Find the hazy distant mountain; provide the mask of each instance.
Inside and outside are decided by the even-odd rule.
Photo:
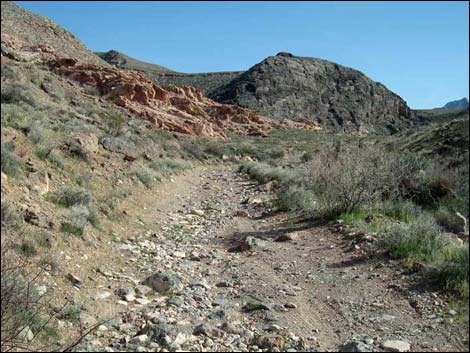
[[[465,97],[459,100],[456,100],[449,102],[443,106],[443,108],[450,109],[461,109],[468,108],[469,106],[469,100]]]

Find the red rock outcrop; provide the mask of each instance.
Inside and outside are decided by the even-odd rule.
[[[78,82],[83,85],[95,87],[103,97],[139,116],[150,121],[160,128],[171,131],[193,135],[225,138],[228,131],[248,135],[265,136],[274,128],[286,126],[319,130],[318,125],[308,121],[297,122],[291,121],[280,123],[259,115],[247,109],[232,105],[221,104],[205,97],[200,90],[187,86],[183,87],[169,86],[163,88],[157,85],[141,72],[126,70],[83,63],[75,59],[61,57],[48,47],[30,45],[11,36],[2,34],[2,53],[15,60],[28,61],[41,61],[47,64],[56,73]]]

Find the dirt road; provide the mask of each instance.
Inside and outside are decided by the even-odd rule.
[[[311,224],[292,215],[273,212],[269,202],[271,195],[268,187],[259,186],[236,173],[235,167],[200,167],[148,193],[132,196],[121,206],[128,214],[116,231],[120,235],[113,245],[123,264],[118,268],[109,264],[102,270],[101,285],[111,295],[94,301],[93,308],[105,307],[116,316],[87,339],[82,349],[115,351],[130,350],[142,351],[181,350],[256,351],[260,349],[296,351],[306,350],[321,351],[378,351],[408,348],[412,351],[468,351],[468,334],[444,296],[427,288],[416,273],[407,272],[400,266],[381,255],[373,256],[364,244],[355,246],[331,226]],[[165,294],[142,293],[141,281],[160,270],[172,277],[175,285]],[[90,298],[96,289],[90,288]]]

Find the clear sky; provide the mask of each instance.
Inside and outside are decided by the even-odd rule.
[[[89,48],[95,51],[119,50],[132,57],[183,72],[202,72],[246,69],[269,56],[285,50],[295,55],[324,58],[362,71],[371,78],[384,84],[405,99],[412,108],[428,108],[441,106],[451,100],[469,96],[469,2],[285,2],[99,2],[78,2],[17,1],[18,4],[33,12],[47,16],[74,34]]]

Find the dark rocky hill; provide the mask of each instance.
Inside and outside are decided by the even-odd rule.
[[[448,109],[464,109],[469,107],[469,102],[467,98],[465,97],[459,100],[455,100],[450,102],[446,103],[443,108]]]
[[[394,133],[413,124],[414,115],[404,100],[381,84],[373,81],[360,72],[325,60],[294,56],[288,53],[280,53],[275,56],[269,57],[210,95],[214,100],[247,107],[265,115],[277,118],[305,118],[319,123],[334,130],[385,133]]]

